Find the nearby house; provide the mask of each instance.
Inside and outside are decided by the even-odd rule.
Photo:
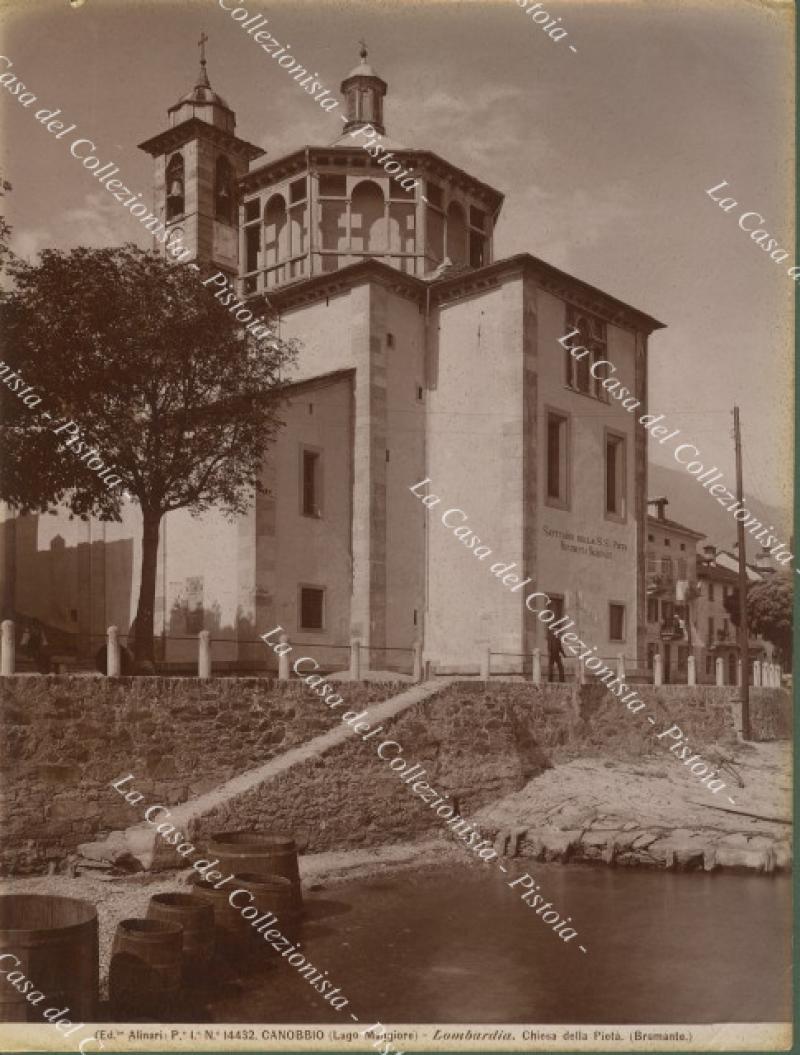
[[[737,555],[718,550],[712,545],[706,545],[697,565],[700,594],[695,604],[697,636],[702,643],[698,657],[697,680],[712,683],[716,680],[716,658],[723,658],[725,683],[735,684],[738,679],[739,645],[737,629],[724,606],[725,599],[739,590]],[[774,647],[759,636],[751,634],[748,645],[750,664],[750,680],[752,684],[752,664],[754,660],[772,660]],[[760,581],[774,570],[760,553],[755,566],[747,564],[748,582]]]
[[[381,133],[387,85],[367,63],[365,53],[341,86],[346,117],[329,145],[305,145],[272,159],[236,134],[236,114],[210,86],[204,59],[195,86],[169,109],[169,127],[141,145],[154,161],[154,210],[192,252],[202,275],[233,282],[250,309],[260,310],[268,297],[284,338],[298,338],[301,350],[284,427],[263,468],[268,491],[233,525],[212,514],[195,519],[180,511],[165,518],[160,541],[157,618],[167,660],[189,660],[201,625],[213,629],[216,657],[244,664],[266,658],[256,636],[279,623],[325,664],[342,664],[351,635],[363,640],[372,667],[408,666],[414,639],[422,639],[425,657],[441,670],[473,671],[488,644],[496,669],[517,670],[535,647],[545,648],[544,628],[524,606],[527,591],[546,590],[604,657],[624,654],[631,666],[644,658],[644,553],[647,464],[645,432],[603,385],[608,360],[646,413],[647,339],[661,322],[531,255],[499,256],[493,233],[504,199],[498,190],[429,150],[382,140],[403,166],[413,168],[417,186],[404,186],[361,147],[366,116]],[[17,568],[14,610],[75,630],[84,650],[114,621],[124,633],[135,613],[140,558],[136,509],[120,525],[70,522],[62,516],[37,518],[5,546]],[[656,622],[669,621],[677,581],[694,580],[694,532],[677,527],[674,565],[650,603],[662,604]],[[452,534],[465,521],[493,552],[479,561]],[[510,592],[489,569],[497,561],[532,581],[526,592]],[[442,503],[429,512],[409,488],[425,478]],[[590,353],[576,361],[558,341],[569,332]],[[661,566],[673,554],[659,538]],[[443,527],[441,512],[456,511]]]
[[[653,671],[655,655],[661,655],[664,683],[687,681],[689,655],[697,655],[699,646],[694,601],[697,595],[697,544],[705,535],[666,517],[667,497],[648,501],[657,512],[647,517],[646,577],[647,584],[646,627],[646,662],[649,670]]]

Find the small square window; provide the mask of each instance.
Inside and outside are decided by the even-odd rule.
[[[343,175],[324,174],[319,176],[319,192],[320,196],[327,196],[346,197],[346,177]]]
[[[302,586],[300,590],[300,621],[299,630],[322,630],[324,626],[324,596],[325,592],[323,588]]]
[[[613,602],[609,604],[609,639],[612,641],[622,642],[625,638],[625,605]]]
[[[482,231],[485,231],[486,214],[481,210],[474,206],[470,206],[470,225]]]
[[[427,196],[429,203],[440,209],[443,207],[443,197],[442,188],[436,184],[430,181],[427,181]]]
[[[668,547],[672,546],[671,545],[671,541],[669,538],[665,538],[664,541],[664,545]]]

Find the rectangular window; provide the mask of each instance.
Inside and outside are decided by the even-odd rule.
[[[248,222],[260,219],[260,199],[254,199],[246,202],[244,208],[245,218],[245,222]]]
[[[714,583],[710,582],[708,584],[708,597],[709,601],[714,601],[715,597],[715,590]]]
[[[659,602],[657,598],[648,598],[647,603],[647,621],[651,623],[658,623],[659,613]]]
[[[250,272],[257,270],[258,266],[258,256],[260,245],[260,233],[261,227],[260,223],[249,226],[245,228],[246,252],[245,271]]]
[[[666,626],[672,626],[674,619],[674,602],[662,601],[662,623]]]
[[[624,520],[626,515],[626,465],[625,438],[621,436],[606,431],[605,454],[605,508],[606,516],[616,519]]]
[[[571,333],[577,329],[577,333],[571,338],[569,348],[575,349],[577,354],[573,355],[569,349],[565,351],[566,361],[566,385],[578,392],[608,402],[609,394],[602,386],[602,382],[608,375],[608,366],[595,367],[593,377],[591,369],[595,363],[608,362],[606,325],[603,320],[567,304],[564,333]]]
[[[714,624],[714,620],[713,616],[709,616],[707,626],[707,647],[713,646],[714,642],[714,633],[715,629]]]
[[[706,674],[710,675],[714,674],[714,657],[710,655],[706,655]]]
[[[290,193],[290,203],[294,204],[294,203],[305,200],[307,188],[306,187],[306,179],[303,177],[292,182],[289,187]]]
[[[569,445],[568,418],[564,415],[548,411],[546,418],[546,462],[547,500],[548,504],[564,508],[568,508]]]
[[[319,452],[303,447],[302,452],[301,509],[304,516],[319,518],[321,514],[321,457]]]
[[[323,588],[300,586],[300,613],[299,630],[322,630],[324,626],[324,596],[325,592]]]
[[[611,602],[609,605],[609,640],[614,641],[621,642],[625,640],[625,604]]]

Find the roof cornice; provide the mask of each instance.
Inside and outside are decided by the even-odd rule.
[[[367,259],[332,272],[301,280],[268,293],[269,301],[282,311],[344,292],[368,279],[373,279],[402,296],[420,303],[424,301],[429,290],[431,306],[442,307],[461,298],[495,287],[510,278],[531,276],[542,287],[570,302],[592,311],[613,324],[633,330],[648,333],[665,325],[646,314],[528,254],[521,254],[479,268],[429,281],[399,271],[378,259]],[[263,296],[258,294],[250,298],[249,302]]]
[[[256,146],[197,117],[192,117],[139,144],[138,147],[153,156],[157,156],[179,148],[189,141],[196,138],[205,138],[211,140],[216,145],[249,161],[255,160],[266,153],[264,149]]]
[[[309,166],[313,166],[326,156],[341,159],[353,158],[362,161],[369,160],[360,144],[351,145],[306,146],[267,163],[239,178],[239,189],[243,194],[253,193]],[[392,149],[392,154],[406,163],[414,163],[417,177],[421,174],[421,166],[425,166],[428,175],[444,180],[450,180],[454,185],[470,191],[477,197],[485,201],[488,209],[494,214],[504,200],[504,195],[495,188],[475,178],[468,173],[430,151],[397,147]],[[365,177],[372,171],[385,174],[382,166],[376,161],[364,170]]]

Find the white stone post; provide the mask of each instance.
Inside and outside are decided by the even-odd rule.
[[[421,639],[416,639],[413,644],[412,648],[413,656],[413,677],[415,682],[421,682],[423,679],[423,664],[422,651],[423,647]]]
[[[289,655],[287,649],[281,650],[286,654],[280,654],[278,662],[278,681],[288,681],[290,677]],[[288,634],[282,633],[279,638],[279,644],[288,644],[289,641]]]
[[[481,654],[480,677],[483,681],[488,681],[490,677],[491,667],[491,656],[490,647],[488,644]]]
[[[762,684],[762,673],[761,662],[755,659],[753,666],[753,683],[754,687],[760,687]]]
[[[661,686],[663,683],[663,662],[661,654],[659,653],[654,655],[653,668],[653,682],[654,686]]]
[[[540,650],[537,648],[532,651],[532,663],[531,674],[532,682],[537,685],[541,684],[542,677],[541,670],[541,655]]]
[[[620,682],[624,682],[626,677],[625,658],[623,654],[618,654],[617,659],[617,672],[616,677]]]
[[[202,679],[207,679],[211,677],[211,636],[208,630],[199,631],[198,638],[199,643],[198,660],[198,677]]]
[[[696,660],[694,656],[690,655],[687,662],[687,684],[690,686],[696,686]]]
[[[1,627],[0,650],[0,676],[12,676],[15,672],[15,623],[11,620],[3,620]]]
[[[723,658],[721,656],[716,658],[715,666],[716,672],[716,686],[725,686],[725,675]]]
[[[110,626],[107,631],[107,677],[119,677],[121,667],[120,658],[119,632],[117,626]]]
[[[350,680],[357,681],[361,680],[361,642],[359,638],[353,637],[351,641],[350,670]]]

